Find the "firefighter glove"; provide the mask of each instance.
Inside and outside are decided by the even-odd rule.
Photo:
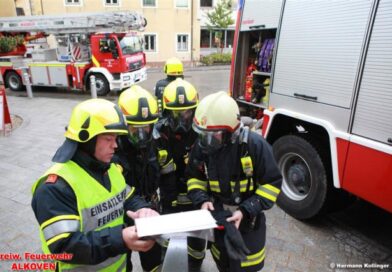
[[[248,248],[247,248],[240,232],[233,223],[225,221],[229,217],[233,214],[229,211],[222,210],[220,211],[212,211],[211,214],[216,219],[217,224],[224,227],[224,243],[228,254],[231,259],[243,261],[250,252]]]

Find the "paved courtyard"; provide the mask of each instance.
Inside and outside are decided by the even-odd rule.
[[[40,252],[40,243],[38,233],[38,226],[30,206],[31,198],[31,187],[33,183],[51,164],[51,158],[58,146],[62,143],[64,130],[73,107],[78,103],[80,99],[75,99],[39,97],[32,99],[15,96],[8,96],[8,103],[11,114],[21,121],[21,125],[6,137],[0,135],[0,254],[11,253]],[[389,264],[389,268],[384,269],[383,271],[392,271],[392,249],[373,242],[351,228],[340,227],[338,222],[328,219],[311,224],[298,221],[290,217],[276,206],[271,210],[266,212],[268,229],[267,234],[266,264],[264,271],[276,272],[295,271],[382,271],[375,268],[349,269],[342,268],[342,265],[353,264],[362,265],[366,263]],[[203,272],[217,271],[209,254],[203,265]],[[12,262],[0,260],[0,271],[10,271]],[[141,271],[137,264],[135,271]]]

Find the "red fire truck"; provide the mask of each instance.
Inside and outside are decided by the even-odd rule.
[[[278,203],[283,210],[299,219],[308,219],[328,210],[342,200],[346,194],[364,199],[392,213],[392,21],[392,1],[384,0],[361,1],[259,0],[240,1],[237,20],[230,83],[231,94],[237,101],[243,114],[256,118],[262,118],[262,134],[272,146],[284,179]]]
[[[142,40],[136,31],[144,28],[146,21],[140,14],[133,12],[113,12],[109,13],[84,13],[54,16],[9,17],[0,19],[0,36],[11,36],[22,35],[31,42],[27,45],[18,47],[13,51],[3,54],[0,58],[0,83],[4,83],[7,87],[14,91],[21,91],[25,83],[22,70],[27,70],[32,86],[46,86],[63,87],[71,89],[85,90],[89,88],[89,75],[95,75],[97,95],[105,95],[110,91],[119,91],[147,78],[145,66],[146,62]],[[47,36],[55,37],[54,45],[50,46],[45,43],[33,43],[32,37],[42,37],[42,33]],[[28,51],[25,47],[29,47],[33,50]]]

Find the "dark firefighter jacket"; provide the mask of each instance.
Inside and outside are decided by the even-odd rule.
[[[167,76],[166,78],[162,79],[157,82],[154,90],[155,96],[156,96],[158,100],[162,99],[163,93],[164,90],[167,85],[171,82],[175,80],[178,76]],[[183,76],[179,76],[182,78],[183,78]]]
[[[166,119],[164,118],[159,120],[154,129],[154,139],[155,139],[159,154],[159,162],[161,166],[160,191],[163,199],[163,205],[171,205],[178,200],[182,200],[177,196],[182,195],[186,196],[187,192],[187,188],[185,174],[185,169],[188,162],[188,156],[192,146],[198,136],[192,129],[186,133],[176,133],[172,131]],[[192,204],[190,203],[180,203],[183,204]]]
[[[136,148],[131,144],[126,136],[120,136],[117,138],[119,147],[112,161],[121,165],[125,179],[127,184],[136,188],[137,193],[144,198],[148,202],[152,200],[151,198],[156,196],[156,194],[158,187],[160,175],[160,168],[157,157],[157,149],[152,141],[146,148]]]
[[[239,209],[244,213],[244,217],[253,218],[259,213],[272,207],[280,191],[282,179],[280,172],[273,156],[272,150],[269,144],[259,135],[253,132],[249,132],[246,128],[242,128],[239,138],[234,144],[228,144],[216,153],[211,155],[207,155],[203,153],[197,141],[191,153],[187,170],[188,182],[188,195],[196,206],[198,206],[207,201],[211,201],[211,197],[223,204],[232,205],[239,205]]]

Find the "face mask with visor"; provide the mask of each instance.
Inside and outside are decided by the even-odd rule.
[[[128,137],[132,145],[139,148],[143,148],[147,147],[148,143],[151,141],[152,137],[153,128],[154,124],[137,125],[129,124],[128,125],[128,130],[129,132]]]
[[[171,129],[176,132],[187,132],[191,129],[194,113],[194,109],[189,109],[185,110],[171,110],[168,112],[169,122]]]
[[[214,153],[223,147],[227,142],[229,137],[230,137],[230,133],[225,130],[203,130],[199,128],[194,124],[192,125],[193,129],[198,133],[199,145],[202,149],[202,150],[208,154],[212,154]]]

